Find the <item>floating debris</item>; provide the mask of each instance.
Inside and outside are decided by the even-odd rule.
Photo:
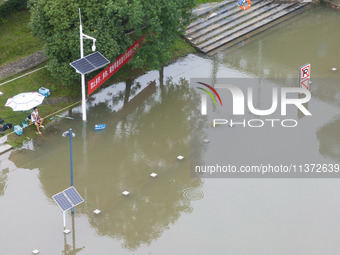
[[[176,158],[180,160],[184,159],[185,158],[181,155],[180,155]]]
[[[72,120],[74,120],[74,118],[66,116],[58,115],[56,115],[57,117],[64,118]]]
[[[129,195],[130,192],[126,191],[124,191],[121,193],[125,196]]]
[[[158,175],[156,173],[152,173],[149,175],[153,178],[154,178]]]
[[[335,67],[331,68],[332,71],[336,71],[339,70]]]
[[[32,253],[36,255],[37,254],[39,253],[39,250],[33,250]]]
[[[69,234],[71,231],[72,230],[66,229],[63,231],[65,234]]]
[[[102,212],[98,209],[94,210],[93,213],[97,215],[101,213]]]
[[[205,143],[209,143],[209,139],[204,139],[203,142]]]
[[[106,124],[99,124],[95,125],[95,131],[102,130],[106,129]]]

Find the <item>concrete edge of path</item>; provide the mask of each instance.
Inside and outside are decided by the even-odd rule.
[[[42,51],[37,51],[37,52],[22,59],[17,60],[17,61],[6,64],[0,67],[0,80],[3,80],[10,77],[28,70],[45,62],[48,60],[46,55],[44,55]]]
[[[1,155],[13,149],[13,147],[11,145],[7,144],[4,144],[0,145],[0,155]]]

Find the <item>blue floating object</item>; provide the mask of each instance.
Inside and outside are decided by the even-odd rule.
[[[53,120],[54,118],[55,117],[51,117],[50,120]]]
[[[245,0],[239,0],[238,3],[239,6],[242,6],[245,2]]]
[[[106,129],[106,124],[99,124],[95,125],[95,130],[102,130]]]

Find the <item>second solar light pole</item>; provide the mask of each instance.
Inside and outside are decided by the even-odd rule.
[[[70,163],[71,179],[71,187],[73,187],[73,152],[72,137],[73,135],[71,127],[69,130],[70,144]],[[74,213],[74,207],[72,207],[71,210],[72,213]],[[85,112],[85,116],[86,118],[86,114]]]

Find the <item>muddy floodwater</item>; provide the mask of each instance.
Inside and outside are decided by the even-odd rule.
[[[273,157],[282,158],[286,155],[302,155],[305,159],[310,151],[310,161],[326,161],[333,164],[340,164],[340,71],[331,71],[332,66],[340,69],[340,13],[322,6],[318,6],[280,25],[274,30],[240,43],[238,46],[209,57],[199,54],[186,56],[165,67],[163,72],[151,71],[136,79],[108,86],[91,96],[87,103],[88,123],[82,123],[80,106],[63,113],[75,119],[56,118],[46,127],[42,135],[28,141],[21,149],[0,155],[0,254],[12,255],[29,254],[36,248],[43,255],[77,254],[81,255],[104,254],[259,254],[295,254],[304,255],[321,254],[334,255],[340,253],[340,178],[248,178],[240,179],[218,178],[193,178],[190,174],[191,141],[192,118],[190,111],[190,93],[189,84],[191,78],[261,78],[268,80],[275,78],[297,78],[300,65],[311,63],[311,77],[326,79],[321,83],[311,83],[311,91],[314,102],[309,105],[310,112],[315,112],[315,118],[305,131],[289,132],[290,136],[296,143],[288,148],[279,148],[285,138],[279,133],[257,133],[256,141],[261,142],[261,149],[271,148]],[[51,197],[70,186],[69,139],[61,136],[68,128],[73,128],[74,185],[85,201],[76,207],[74,216],[67,210],[65,224],[72,232],[64,236],[62,212]],[[235,146],[235,156],[243,152],[245,156],[258,153],[253,147],[241,149],[237,147],[238,133],[230,139],[230,147]],[[209,145],[198,145],[194,149],[203,159],[209,157]],[[94,125],[106,123],[106,130],[94,131]],[[198,132],[196,139],[203,140],[205,134]],[[92,212],[96,209],[102,210],[98,216]],[[129,196],[123,196],[122,191],[130,191]],[[184,160],[178,160],[177,155],[184,155]],[[150,173],[158,173],[157,177],[151,178]]]

